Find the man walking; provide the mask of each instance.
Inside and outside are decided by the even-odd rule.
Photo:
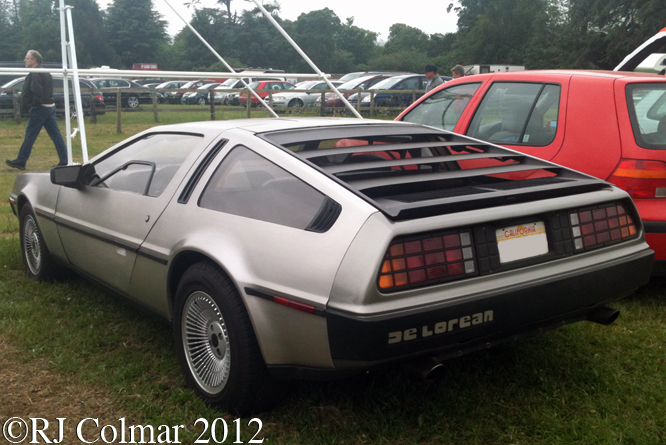
[[[34,144],[43,126],[54,143],[59,159],[58,165],[67,165],[67,148],[56,121],[56,109],[53,98],[53,83],[52,76],[48,73],[31,73],[26,77],[20,100],[22,112],[28,109],[29,119],[26,129],[24,141],[15,160],[6,160],[7,166],[21,170],[24,170],[31,153]],[[42,55],[33,49],[27,52],[24,62],[27,68],[40,68],[42,61]]]
[[[425,75],[429,82],[426,84],[425,91],[426,93],[431,90],[444,83],[440,76],[437,73],[438,67],[432,64],[428,64],[425,68]]]

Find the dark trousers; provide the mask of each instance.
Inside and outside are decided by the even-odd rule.
[[[48,107],[40,106],[38,107],[32,107],[29,111],[29,119],[25,134],[25,138],[15,161],[21,165],[25,165],[31,153],[34,144],[43,126],[55,145],[58,156],[61,163],[67,163],[67,150],[65,142],[58,127],[56,119],[56,107]]]

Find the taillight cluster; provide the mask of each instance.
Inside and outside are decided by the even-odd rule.
[[[627,212],[624,206],[620,204],[614,204],[593,209],[581,210],[575,211],[569,214],[575,250],[577,252],[610,244],[632,237],[638,233],[632,217]]]
[[[608,179],[608,181],[627,191],[632,198],[666,198],[666,163],[661,161],[649,160],[642,160],[622,159],[614,172]]]
[[[390,245],[383,262],[379,278],[379,288],[384,291],[402,289],[453,280],[476,274],[471,236],[471,231],[460,231],[453,233],[447,233],[433,234],[396,240]]]

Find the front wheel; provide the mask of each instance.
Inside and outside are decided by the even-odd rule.
[[[31,207],[25,204],[20,213],[21,250],[24,263],[29,277],[34,280],[41,281],[47,281],[55,278],[59,269],[51,257],[42,235]]]
[[[137,108],[139,105],[139,98],[135,95],[130,95],[127,100],[127,106],[130,108]]]
[[[198,105],[206,105],[207,101],[204,97],[199,97],[197,100]]]
[[[299,114],[301,113],[304,106],[304,104],[301,100],[297,99],[293,99],[295,100],[290,101],[288,105],[288,107],[293,109],[292,110],[293,114]]]
[[[174,336],[181,368],[189,385],[206,401],[234,412],[242,416],[271,409],[283,398],[287,388],[286,383],[275,380],[268,371],[257,342],[251,323],[239,294],[229,279],[211,262],[201,262],[190,267],[184,274],[179,284],[175,299]]]

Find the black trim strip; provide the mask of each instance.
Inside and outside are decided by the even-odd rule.
[[[148,259],[156,262],[163,265],[167,265],[169,261],[168,262],[168,258],[166,259],[157,256],[146,252],[140,247],[138,251],[137,250],[137,255],[141,256]]]
[[[49,213],[45,213],[44,211],[36,210],[35,211],[36,216],[39,216],[50,221],[55,222],[55,217],[53,214]]]
[[[90,237],[125,249],[133,253],[137,253],[140,248],[129,246],[128,244],[117,241],[109,237],[105,236],[99,235],[88,230],[86,230],[72,224],[54,218],[55,223],[60,226],[67,228],[82,234]]]
[[[168,265],[168,258],[166,259],[146,252],[140,247],[136,248],[109,238],[111,237],[106,237],[81,228],[54,218],[49,218],[56,222],[56,224],[67,228],[100,241],[106,242],[151,260],[163,265]]]
[[[270,294],[252,288],[246,287],[245,286],[244,290],[246,294],[264,299],[265,300],[278,304],[274,300],[274,296]],[[326,316],[326,311],[315,307],[315,315],[322,316]],[[289,298],[286,299],[299,303],[297,301]],[[287,297],[282,297],[285,298]]]
[[[646,233],[666,233],[666,222],[664,221],[647,221],[643,220],[643,222],[644,228]]]
[[[194,173],[190,177],[186,185],[178,198],[177,202],[181,204],[186,204],[189,200],[195,188],[203,174],[216,156],[228,141],[228,139],[224,139],[215,144],[215,146],[206,155],[201,163],[197,167]]]

